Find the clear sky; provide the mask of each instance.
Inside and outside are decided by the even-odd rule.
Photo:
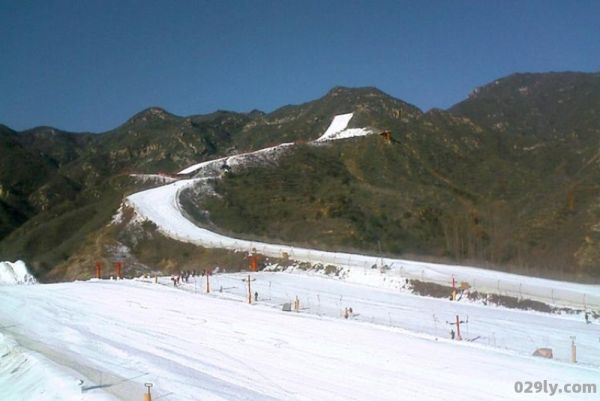
[[[149,106],[160,106],[177,115],[203,114],[219,109],[246,111],[256,108],[267,112],[287,104],[295,104],[319,98],[334,86],[375,86],[424,110],[434,107],[446,108],[465,98],[473,88],[514,72],[575,71],[600,71],[600,0],[540,1],[527,0],[353,1],[253,0],[175,1],[79,0],[67,1],[0,0],[0,122],[19,130],[44,124],[72,131],[104,131],[115,127],[137,112]]]

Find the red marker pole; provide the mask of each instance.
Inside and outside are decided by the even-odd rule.
[[[206,285],[206,292],[209,293],[210,293],[210,289],[209,278],[210,273],[208,269],[205,270],[206,274],[206,280],[207,278]]]
[[[101,262],[96,262],[96,278],[99,279],[100,279],[102,274],[101,269],[102,271]]]

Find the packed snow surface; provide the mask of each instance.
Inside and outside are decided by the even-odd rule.
[[[554,351],[554,358],[566,362],[570,360],[570,335],[576,335],[580,349],[579,362],[600,368],[600,348],[596,346],[600,339],[600,319],[593,319],[592,324],[586,324],[583,314],[554,314],[503,308],[470,301],[465,297],[459,301],[419,296],[414,295],[403,283],[394,282],[394,278],[378,271],[369,269],[369,271],[342,271],[339,276],[328,276],[316,273],[304,273],[298,270],[294,273],[282,273],[266,272],[252,273],[251,292],[257,294],[259,303],[277,307],[298,297],[303,312],[322,316],[341,317],[346,308],[352,308],[354,313],[351,318],[355,320],[407,329],[413,332],[448,338],[451,326],[447,322],[454,322],[456,315],[466,322],[461,329],[464,339],[492,347],[511,351],[527,356],[540,347],[551,347]],[[245,280],[249,273],[215,274],[209,277],[211,290],[219,297],[242,300],[247,299],[248,291]],[[180,285],[186,291],[206,292],[206,277],[201,277]],[[165,284],[173,285],[167,277],[160,281]]]
[[[224,291],[204,295],[202,289],[203,281],[185,284],[184,289],[137,281],[95,281],[33,286],[8,286],[0,288],[0,326],[21,343],[64,367],[81,373],[81,380],[122,400],[142,399],[144,381],[153,383],[153,399],[177,401],[198,400],[308,401],[456,400],[458,391],[462,400],[548,399],[548,394],[515,394],[515,381],[547,381],[551,383],[599,383],[597,351],[585,339],[580,353],[591,352],[579,365],[537,358],[513,345],[529,334],[544,330],[549,337],[557,336],[568,350],[570,343],[567,333],[586,339],[598,329],[574,320],[523,312],[493,311],[474,304],[467,313],[473,313],[464,337],[470,337],[494,328],[507,344],[505,349],[492,348],[486,342],[452,341],[447,338],[448,325],[443,321],[468,310],[455,310],[457,303],[398,294],[317,277],[265,273],[256,275],[251,283],[260,292],[258,304],[242,303],[245,285],[242,274],[212,276]],[[301,312],[282,312],[280,300],[292,300],[297,294],[301,300]],[[389,326],[379,318],[360,320],[361,316],[375,315],[381,307],[392,313]],[[555,394],[554,399],[597,399],[597,394],[563,394]],[[353,305],[356,318],[340,318],[337,308]],[[439,318],[439,335],[429,333],[432,310]],[[14,399],[21,393],[4,393],[0,399]],[[55,373],[48,371],[45,380]]]
[[[51,361],[38,353],[26,350],[22,347],[10,336],[0,333],[0,399],[8,401],[35,401],[39,400],[50,401],[118,401],[114,397],[95,389],[87,383],[80,381],[81,374],[59,365]]]
[[[345,139],[354,137],[363,136],[369,135],[373,133],[372,131],[364,128],[352,128],[350,129],[346,129],[342,131],[338,132],[327,137],[321,137],[316,140],[318,142],[329,141],[341,139]]]
[[[36,282],[35,278],[29,272],[25,263],[21,260],[14,262],[0,262],[0,285],[7,285],[30,284],[35,284]]]

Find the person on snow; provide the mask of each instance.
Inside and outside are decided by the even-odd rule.
[[[586,324],[590,324],[591,323],[589,317],[589,311],[588,313],[586,310],[585,315]]]
[[[254,297],[255,303],[258,299],[258,294],[257,290],[254,294]]]
[[[455,333],[453,329],[451,329],[450,334],[452,340],[456,339],[455,338]]]

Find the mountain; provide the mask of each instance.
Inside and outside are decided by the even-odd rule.
[[[416,107],[386,94],[375,88],[357,88],[335,87],[320,99],[299,105],[288,105],[276,110],[272,113],[260,115],[243,128],[236,138],[236,141],[242,149],[258,149],[284,142],[305,141],[315,139],[322,134],[330,123],[333,116],[351,112],[356,113],[349,127],[363,127],[367,126],[377,128],[403,126],[418,117],[422,112]]]
[[[572,73],[513,74],[477,89],[468,98],[447,110],[424,111],[375,89],[335,87],[319,99],[299,105],[289,105],[268,113],[255,110],[249,113],[218,111],[207,115],[177,116],[157,107],[146,109],[112,130],[100,134],[66,132],[44,126],[19,133],[0,125],[0,259],[26,259],[41,280],[80,277],[98,259],[115,259],[115,249],[126,245],[141,264],[165,260],[156,253],[157,247],[172,255],[162,265],[177,269],[183,255],[197,255],[195,250],[166,239],[159,243],[152,226],[135,238],[127,238],[126,231],[109,224],[124,196],[160,182],[156,177],[134,177],[130,174],[173,173],[198,162],[287,142],[300,144],[274,165],[260,166],[227,175],[215,184],[215,197],[186,198],[187,213],[213,229],[241,237],[274,240],[322,248],[358,251],[472,264],[532,274],[582,280],[600,279],[599,185],[600,74]],[[335,115],[354,112],[349,128],[369,128],[375,133],[389,131],[393,135],[390,142],[377,135],[315,146],[307,143],[321,136]],[[135,253],[146,240],[152,260]]]
[[[40,130],[32,130],[23,134],[19,134],[4,126],[0,126],[0,239],[22,224],[37,213],[48,208],[50,202],[70,194],[69,183],[62,180],[58,172],[60,162],[56,158],[69,156],[56,154],[52,155],[44,151],[47,147],[50,151],[62,149],[70,153],[70,147],[59,143],[65,137],[55,138],[44,137]]]
[[[600,129],[597,124],[600,114],[600,73],[570,73],[523,74],[514,74],[473,90],[468,99],[450,108],[450,112],[457,115],[465,116],[500,134],[516,136],[534,137],[539,140],[569,138],[574,142],[588,144],[597,140]]]
[[[418,258],[469,263],[528,274],[584,280],[600,276],[600,229],[598,223],[600,196],[600,128],[600,74],[552,73],[548,74],[520,74],[502,79],[475,91],[470,98],[446,111],[436,110],[420,114],[405,125],[379,123],[381,128],[392,129],[395,141],[390,145],[376,137],[336,144],[325,148],[307,146],[280,161],[278,168],[253,168],[238,174],[230,174],[216,185],[217,197],[195,202],[188,209],[207,207],[214,229],[236,236],[265,240],[274,238],[281,242],[336,250],[381,252]]]

